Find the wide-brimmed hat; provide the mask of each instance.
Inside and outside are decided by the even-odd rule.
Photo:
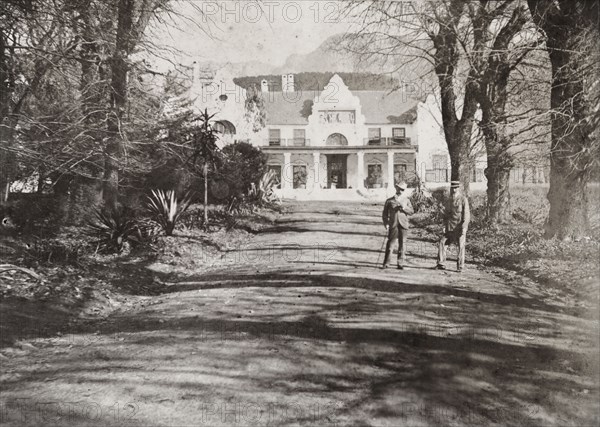
[[[460,186],[460,181],[451,181],[450,186],[452,188],[459,188]]]
[[[396,188],[401,190],[404,191],[407,189],[407,184],[404,182],[398,182],[394,184]]]

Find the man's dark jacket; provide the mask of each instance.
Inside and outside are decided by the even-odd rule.
[[[393,196],[386,200],[382,217],[384,225],[389,226],[391,229],[399,226],[404,229],[409,229],[409,224],[408,215],[412,215],[414,212],[411,202],[406,195],[402,194],[399,198]]]

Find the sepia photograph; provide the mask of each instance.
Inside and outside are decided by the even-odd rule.
[[[528,426],[600,427],[600,0],[0,0],[0,426],[319,426]]]

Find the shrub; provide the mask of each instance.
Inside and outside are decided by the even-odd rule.
[[[542,227],[549,210],[549,203],[546,196],[547,191],[547,187],[535,187],[533,188],[511,188],[510,192],[511,196],[511,211],[513,219],[522,222]]]
[[[411,184],[406,183],[410,187],[414,189],[410,196],[410,200],[415,212],[423,211],[428,209],[433,201],[431,197],[431,193],[426,190],[425,187],[419,177],[415,174],[411,178]]]
[[[180,195],[185,193],[186,189],[191,188],[203,188],[203,182],[201,178],[196,175],[182,164],[181,161],[174,159],[168,159],[165,163],[155,167],[147,174],[141,187],[158,189],[166,191],[171,190],[175,190],[176,194]]]
[[[134,212],[130,209],[125,207],[120,206],[115,208],[102,208],[94,211],[95,218],[88,225],[88,234],[96,239],[94,243],[97,245],[97,249],[107,252],[121,252],[126,243],[136,242],[140,242],[142,238]]]
[[[410,197],[410,200],[416,213],[422,214],[425,217],[420,220],[421,227],[430,224],[441,223],[444,210],[444,206],[447,196],[448,198],[447,192],[443,189],[437,189],[430,192],[421,185],[418,185],[412,193]]]
[[[258,182],[261,178],[266,170],[266,155],[259,149],[248,143],[242,142],[224,146],[222,152],[223,156],[221,160],[222,164],[218,168],[219,174],[223,180],[227,183],[229,195],[233,197],[239,197],[245,194],[250,190],[252,183]],[[213,194],[214,198],[218,195]]]
[[[262,206],[274,203],[279,200],[274,191],[278,184],[278,180],[275,171],[271,170],[261,176],[257,186],[253,182],[248,193],[249,198],[257,203],[257,204]]]
[[[0,209],[0,214],[3,218],[9,218],[11,228],[20,232],[27,233],[43,234],[47,235],[55,233],[62,223],[61,214],[57,200],[51,195],[32,193],[23,193],[19,194],[12,194],[9,202]]]
[[[202,228],[203,224],[203,206],[194,204],[189,207],[186,211],[181,214],[178,220],[178,226],[183,229],[187,231],[196,228]]]
[[[181,216],[187,209],[191,202],[191,197],[189,193],[184,196],[181,200],[177,199],[174,191],[152,190],[151,195],[148,196],[147,206],[152,216],[152,219],[158,223],[167,236],[171,236],[177,222]]]
[[[27,246],[27,255],[32,258],[41,263],[59,262],[72,263],[77,263],[83,254],[90,250],[89,243],[79,238],[68,238],[64,236],[56,238],[41,238],[31,241]]]

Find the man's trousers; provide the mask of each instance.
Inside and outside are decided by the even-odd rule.
[[[458,249],[457,270],[461,271],[464,267],[465,257],[466,235],[461,233],[453,232],[446,232],[440,239],[438,243],[438,257],[437,264],[443,266],[446,260],[446,245],[453,244],[458,244]]]
[[[397,259],[398,265],[404,265],[406,262],[406,246],[408,234],[409,230],[398,226],[394,227],[390,227],[388,231],[388,236],[384,260],[384,265],[388,265],[393,247],[397,240],[398,246],[398,257]]]

